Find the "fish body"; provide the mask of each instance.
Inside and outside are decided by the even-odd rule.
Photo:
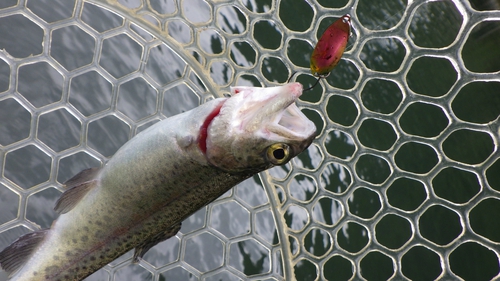
[[[348,40],[350,33],[350,16],[346,14],[329,26],[321,36],[312,53],[310,61],[310,65],[311,73],[316,76],[327,76],[339,62],[347,45]]]
[[[242,181],[265,169],[285,163],[308,147],[314,138],[316,129],[313,123],[302,114],[294,103],[303,91],[300,83],[291,83],[283,86],[266,88],[242,87],[232,87],[232,97],[212,100],[192,110],[161,121],[137,135],[128,142],[101,168],[92,168],[83,171],[65,183],[67,189],[56,203],[55,210],[61,214],[50,228],[26,234],[15,241],[0,253],[0,266],[10,274],[10,280],[81,280],[130,250],[135,248],[134,261],[138,260],[153,246],[177,233],[183,220]]]

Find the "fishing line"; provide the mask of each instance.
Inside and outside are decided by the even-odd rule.
[[[288,79],[286,83],[289,83],[294,76],[298,73],[298,71],[294,71]]]
[[[401,2],[407,2],[405,3],[404,3],[404,7],[398,10],[386,17],[385,16],[385,20],[373,28],[368,30],[372,31],[371,32],[379,30],[377,29],[386,23],[390,21],[389,20],[393,19],[395,15],[399,14],[400,12],[404,11],[408,8],[409,2],[408,0],[404,1]],[[355,44],[352,42],[348,42],[348,46],[345,48],[347,49],[353,46]],[[354,27],[351,23],[351,30],[352,28],[351,35],[352,37],[352,35],[356,29],[355,26]]]
[[[320,81],[321,79],[326,78],[330,75],[331,72],[327,73],[329,74],[322,75],[318,75],[317,78],[316,82],[310,87],[303,90],[303,92],[313,89]]]

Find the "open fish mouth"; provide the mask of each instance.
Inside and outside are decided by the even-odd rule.
[[[302,94],[303,90],[302,84],[298,83],[291,83],[276,87],[263,88],[257,95],[253,91],[260,88],[248,87],[236,87],[232,89],[234,95],[233,99],[241,95],[239,100],[227,100],[232,104],[228,106],[232,108],[235,106],[239,107],[238,111],[231,111],[239,113],[232,120],[232,125],[241,130],[258,132],[260,130],[264,137],[272,138],[276,141],[297,140],[308,139],[316,130],[314,125],[301,111],[295,103]]]
[[[290,159],[297,155],[310,145],[316,134],[316,126],[301,111],[296,104],[303,91],[303,86],[299,83],[289,83],[281,86],[260,88],[256,87],[231,87],[232,96],[223,102],[217,114],[213,119],[207,129],[207,157],[211,163],[227,170],[232,169],[242,170],[247,167],[241,163],[244,158],[249,163],[247,155],[253,155],[257,153],[264,154],[271,145],[282,144],[288,147]]]
[[[306,138],[315,132],[316,128],[311,125],[310,121],[294,102],[291,104],[283,111],[277,116],[273,123],[278,126],[281,126],[281,132],[288,132],[287,136],[291,138],[293,137],[298,138]]]

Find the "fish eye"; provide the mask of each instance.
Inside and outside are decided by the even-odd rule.
[[[267,149],[267,157],[272,164],[276,165],[280,165],[285,163],[289,160],[290,154],[290,148],[287,144],[281,143],[277,143],[272,145]]]

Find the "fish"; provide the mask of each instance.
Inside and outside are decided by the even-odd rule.
[[[182,221],[244,180],[271,167],[285,164],[307,148],[316,137],[316,126],[297,107],[296,102],[303,90],[301,83],[290,83],[279,86],[271,87],[232,87],[230,97],[213,99],[193,109],[158,122],[131,139],[119,149],[103,167],[85,169],[63,184],[65,190],[56,202],[54,209],[59,215],[49,228],[28,233],[16,240],[0,252],[0,265],[12,281],[65,280],[81,280],[130,250],[134,249],[133,262],[138,262],[151,247],[173,236],[180,230]]]
[[[346,48],[350,34],[351,19],[348,13],[337,20],[326,29],[318,41],[311,55],[310,62],[310,69],[312,74],[320,77],[328,75],[339,62]]]

